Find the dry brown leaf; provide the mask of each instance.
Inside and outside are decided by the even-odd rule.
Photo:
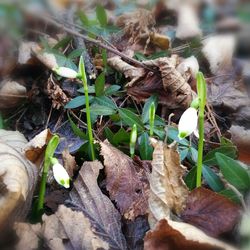
[[[42,219],[43,221],[42,230],[43,236],[46,242],[50,249],[86,249],[86,250],[93,249],[109,249],[108,243],[104,241],[97,236],[93,230],[90,222],[88,218],[81,212],[74,211],[62,205],[61,205],[56,213],[50,216],[44,215]]]
[[[35,166],[29,162],[21,152],[26,142],[26,140],[23,135],[15,131],[10,131],[0,130],[0,163],[1,161],[0,170],[0,195],[1,193],[0,202],[0,231],[9,224],[16,220],[22,220],[27,214],[30,207],[33,193],[36,184],[37,174],[37,170]]]
[[[5,80],[0,83],[0,100],[1,98],[0,106],[0,110],[5,109],[13,108],[17,106],[19,103],[27,98],[27,93],[26,88],[22,85],[15,81],[9,80]]]
[[[166,218],[170,218],[171,212],[176,214],[180,214],[184,208],[189,191],[184,182],[182,176],[184,175],[185,167],[181,165],[179,153],[177,152],[176,145],[172,145],[168,146],[164,142],[151,139],[154,148],[152,164],[152,172],[150,175],[150,195],[148,200],[150,212],[149,217],[149,222],[152,229],[155,223],[161,219]]]
[[[95,231],[95,234],[105,241],[109,243],[109,249],[127,249],[126,242],[121,230],[121,217],[120,215],[108,197],[103,194],[97,184],[97,179],[100,171],[103,167],[101,163],[97,161],[92,162],[85,162],[79,172],[79,176],[74,183],[74,187],[70,193],[71,200],[73,205],[84,213],[84,215],[88,217]]]
[[[41,228],[41,225],[39,224],[31,225],[33,224],[23,223],[16,223],[15,226],[15,230],[18,237],[20,239],[17,244],[15,249],[18,250],[35,250],[39,249],[39,236]]]
[[[182,220],[199,228],[211,236],[216,237],[224,233],[230,232],[239,220],[240,215],[240,211],[239,206],[223,196],[216,193],[210,190],[203,188],[197,188],[190,193],[187,199],[186,207],[181,216]]]
[[[49,129],[45,129],[37,135],[30,141],[27,144],[24,149],[25,155],[30,161],[34,163],[39,167],[43,159],[43,153],[47,144],[52,137],[53,135],[50,131]]]
[[[70,177],[73,177],[74,173],[77,169],[77,165],[75,159],[75,157],[70,154],[68,149],[64,149],[62,153],[63,165],[65,168]]]
[[[200,230],[191,225],[185,223],[179,222],[175,222],[170,220],[162,219],[158,223],[153,231],[149,231],[144,239],[144,250],[156,250],[154,249],[162,250],[236,250],[236,249],[224,243],[206,235]]]
[[[139,215],[144,215],[148,210],[147,201],[148,197],[149,185],[148,181],[146,177],[146,171],[142,167],[138,165],[129,157],[106,141],[101,143],[101,153],[104,157],[104,161],[106,177],[107,186],[106,187],[109,192],[110,198],[116,202],[119,209],[122,215],[127,219],[133,220],[135,218]]]

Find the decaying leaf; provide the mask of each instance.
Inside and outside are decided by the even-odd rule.
[[[39,47],[37,43],[33,42],[22,42],[19,47],[18,59],[18,63],[21,64],[28,64],[32,57],[32,49],[39,49]]]
[[[14,131],[10,131],[0,130],[0,163],[1,161],[0,170],[0,195],[1,193],[0,202],[0,228],[1,232],[8,224],[16,220],[22,220],[27,214],[30,207],[33,193],[36,184],[37,174],[37,170],[35,166],[25,158],[21,151],[26,143],[26,140],[23,135],[19,133]]]
[[[27,98],[27,94],[26,87],[25,87],[17,82],[15,81],[9,80],[5,80],[1,82],[0,83],[0,100],[1,98],[0,106],[0,110],[5,109],[13,108],[17,106],[19,103]]]
[[[47,144],[52,137],[53,135],[50,131],[49,129],[46,129],[44,130],[33,138],[32,140],[28,142],[24,149],[25,155],[30,161],[34,163],[38,166],[40,166],[40,164],[43,159],[43,153]]]
[[[108,63],[111,67],[124,74],[127,79],[128,77],[131,81],[127,84],[127,86],[131,86],[137,81],[145,75],[145,70],[141,68],[138,68],[129,64],[125,62],[118,56],[115,56],[108,59]]]
[[[58,211],[54,214],[49,216],[45,215],[42,217],[43,223],[39,229],[39,224],[30,226],[29,224],[26,224],[25,227],[27,229],[26,233],[20,232],[20,225],[15,226],[19,229],[17,232],[20,238],[19,245],[24,244],[26,235],[31,236],[33,240],[32,244],[35,245],[37,239],[38,241],[38,237],[42,240],[44,245],[44,249],[58,249],[56,250],[65,249],[71,250],[80,249],[87,250],[91,249],[95,250],[100,249],[110,249],[109,244],[98,237],[93,229],[89,220],[83,213],[78,211],[74,211],[68,208],[63,205],[60,205]],[[37,238],[34,236],[38,236]]]
[[[148,209],[147,202],[149,192],[149,185],[148,181],[146,177],[146,171],[142,167],[138,165],[129,157],[119,150],[115,148],[110,144],[106,141],[107,142],[100,143],[101,147],[101,153],[104,158],[105,171],[106,175],[107,189],[112,200],[116,202],[119,209],[122,215],[127,219],[133,220],[135,218],[139,215],[143,215],[147,213]]]
[[[92,227],[95,232],[95,234],[109,244],[109,249],[126,249],[126,242],[121,230],[121,217],[120,215],[108,197],[103,194],[97,184],[97,178],[99,174],[99,170],[103,168],[102,164],[97,161],[92,162],[85,162],[82,167],[79,173],[78,177],[74,183],[74,187],[70,193],[71,200],[73,205],[78,209],[82,211],[85,216],[90,220]]]
[[[195,56],[191,56],[187,58],[186,58],[178,65],[176,69],[180,72],[182,76],[185,76],[185,80],[186,79],[188,80],[192,75],[193,79],[195,79],[197,74],[199,70],[199,65],[198,61]]]
[[[191,225],[186,223],[171,221],[172,220],[161,219],[158,223],[153,231],[149,231],[144,239],[144,249],[147,250],[163,249],[166,250],[224,250],[236,250],[236,249],[220,241],[208,236],[200,230]]]
[[[183,211],[189,191],[184,182],[182,178],[185,168],[181,165],[180,161],[180,157],[175,145],[167,145],[161,141],[151,140],[154,147],[152,166],[152,172],[150,175],[150,194],[148,202],[150,210],[149,219],[150,226],[152,229],[158,220],[165,218],[169,218],[172,212],[178,215]]]
[[[145,99],[149,97],[153,93],[159,93],[159,102],[165,106],[171,109],[181,108],[186,109],[190,104],[192,100],[192,91],[190,86],[185,79],[181,74],[176,68],[178,64],[178,57],[174,55],[170,58],[165,57],[161,57],[154,60],[144,61],[143,63],[148,66],[153,67],[157,67],[161,73],[161,77],[157,76],[158,75],[147,74],[144,79],[139,81],[133,86],[128,89],[128,94],[132,96],[137,100]]]
[[[70,154],[68,149],[64,149],[64,151],[62,153],[63,164],[66,170],[70,177],[73,177],[75,170],[76,172],[77,167],[76,160],[75,162],[75,157]]]
[[[209,235],[215,237],[227,232],[231,231],[235,225],[239,220],[239,206],[235,204],[231,201],[223,196],[204,188],[197,188],[190,193],[187,199],[186,207],[181,216],[182,220],[195,226],[201,229]]]

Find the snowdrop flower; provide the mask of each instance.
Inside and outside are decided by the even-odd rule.
[[[179,122],[178,127],[179,133],[178,135],[179,139],[182,139],[188,136],[196,130],[197,126],[198,118],[197,111],[195,108],[191,107],[189,107],[182,115]]]
[[[56,67],[58,68],[54,68],[53,71],[55,71],[58,75],[66,78],[70,78],[73,79],[78,77],[78,72],[75,71],[75,70],[65,67]]]
[[[61,185],[66,188],[69,188],[70,186],[70,178],[67,172],[63,166],[59,163],[58,162],[56,163],[52,166],[53,172],[54,177],[56,181],[59,185]]]

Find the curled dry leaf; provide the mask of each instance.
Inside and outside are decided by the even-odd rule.
[[[106,141],[101,143],[101,153],[104,157],[104,161],[106,177],[107,186],[106,187],[109,192],[110,198],[116,202],[119,209],[122,215],[127,219],[133,220],[135,218],[139,215],[143,215],[147,213],[148,209],[147,203],[149,191],[149,185],[148,181],[146,177],[146,170],[141,167],[135,163],[132,159],[119,150],[115,148],[110,144]]]
[[[176,69],[180,72],[182,76],[185,76],[185,79],[189,80],[190,76],[195,79],[197,74],[199,70],[199,65],[198,61],[195,56],[191,56],[187,58],[186,58],[178,65]]]
[[[103,194],[98,186],[97,181],[100,169],[104,168],[101,163],[97,161],[92,162],[85,162],[79,172],[79,176],[74,183],[74,187],[70,193],[71,200],[73,205],[78,209],[82,211],[85,216],[90,220],[92,227],[95,232],[95,234],[109,244],[109,249],[127,249],[126,242],[121,230],[121,217],[120,215],[108,197]]]
[[[53,135],[50,131],[49,129],[45,129],[37,135],[30,141],[27,144],[24,149],[25,155],[30,161],[34,163],[39,167],[43,159],[43,153],[47,144],[52,137]]]
[[[75,157],[70,154],[68,149],[64,149],[62,153],[63,164],[66,170],[70,177],[73,177],[74,173],[77,169],[77,165],[75,159]]]
[[[0,110],[5,109],[13,108],[17,106],[19,103],[27,98],[27,93],[26,88],[22,85],[15,81],[9,80],[5,80],[0,83],[0,100],[1,98],[0,106]]]
[[[235,204],[227,198],[212,191],[204,188],[197,188],[190,193],[187,199],[186,207],[181,216],[182,220],[195,226],[201,229],[209,235],[215,237],[227,232],[230,232],[239,220],[240,215],[240,211],[239,206]]]
[[[180,214],[184,208],[189,191],[184,182],[182,177],[186,168],[182,166],[180,162],[180,157],[175,145],[168,146],[161,141],[156,141],[154,138],[152,141],[154,148],[152,164],[152,172],[150,175],[150,194],[148,202],[150,211],[149,216],[149,220],[150,226],[152,229],[158,220],[165,218],[170,218],[171,212],[176,214]]]
[[[144,249],[147,250],[161,249],[168,250],[213,250],[236,250],[236,249],[220,241],[208,236],[200,230],[191,225],[185,223],[172,221],[165,219],[161,219],[158,223],[153,231],[149,231],[144,239]]]
[[[37,170],[35,166],[29,162],[21,152],[26,142],[26,140],[23,135],[19,133],[14,131],[10,131],[0,130],[0,163],[1,161],[0,170],[0,191],[1,195],[0,202],[0,231],[9,224],[16,220],[22,220],[27,214],[31,204],[32,197],[36,182],[37,176]]]
[[[178,57],[174,55],[171,58],[163,57],[153,60],[146,61],[142,62],[147,66],[156,67],[160,70],[161,77],[155,74],[147,74],[143,80],[138,81],[136,85],[128,88],[128,94],[132,96],[137,100],[145,99],[152,95],[152,93],[159,93],[159,102],[165,106],[171,109],[181,108],[186,109],[190,104],[192,100],[192,91],[190,86],[185,79],[181,74],[176,68],[178,60]]]

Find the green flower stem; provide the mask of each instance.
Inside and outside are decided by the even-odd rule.
[[[199,113],[198,117],[199,125],[199,134],[198,151],[197,170],[197,176],[196,183],[196,187],[200,187],[201,185],[202,167],[203,157],[204,137],[204,117],[206,101],[206,83],[203,75],[200,71],[197,75],[197,89],[199,100]]]
[[[88,87],[86,75],[84,63],[82,56],[80,59],[79,68],[80,75],[83,85],[85,97],[86,105],[86,110],[87,122],[89,141],[91,153],[91,157],[94,162],[95,158],[95,154],[93,142],[93,137],[91,121],[90,110],[89,102]]]
[[[150,130],[150,136],[153,136],[154,132],[153,130],[154,130],[155,114],[155,104],[153,101],[150,106],[149,112],[149,116]]]
[[[45,153],[44,163],[41,181],[40,186],[39,194],[38,198],[37,211],[37,216],[40,216],[42,212],[44,205],[44,199],[46,188],[47,175],[48,175],[49,168],[51,164],[51,160],[58,145],[60,140],[58,135],[54,135],[50,140],[46,148]]]
[[[135,123],[132,128],[132,130],[130,136],[130,152],[131,158],[133,158],[135,154],[135,149],[137,138],[137,126]]]

